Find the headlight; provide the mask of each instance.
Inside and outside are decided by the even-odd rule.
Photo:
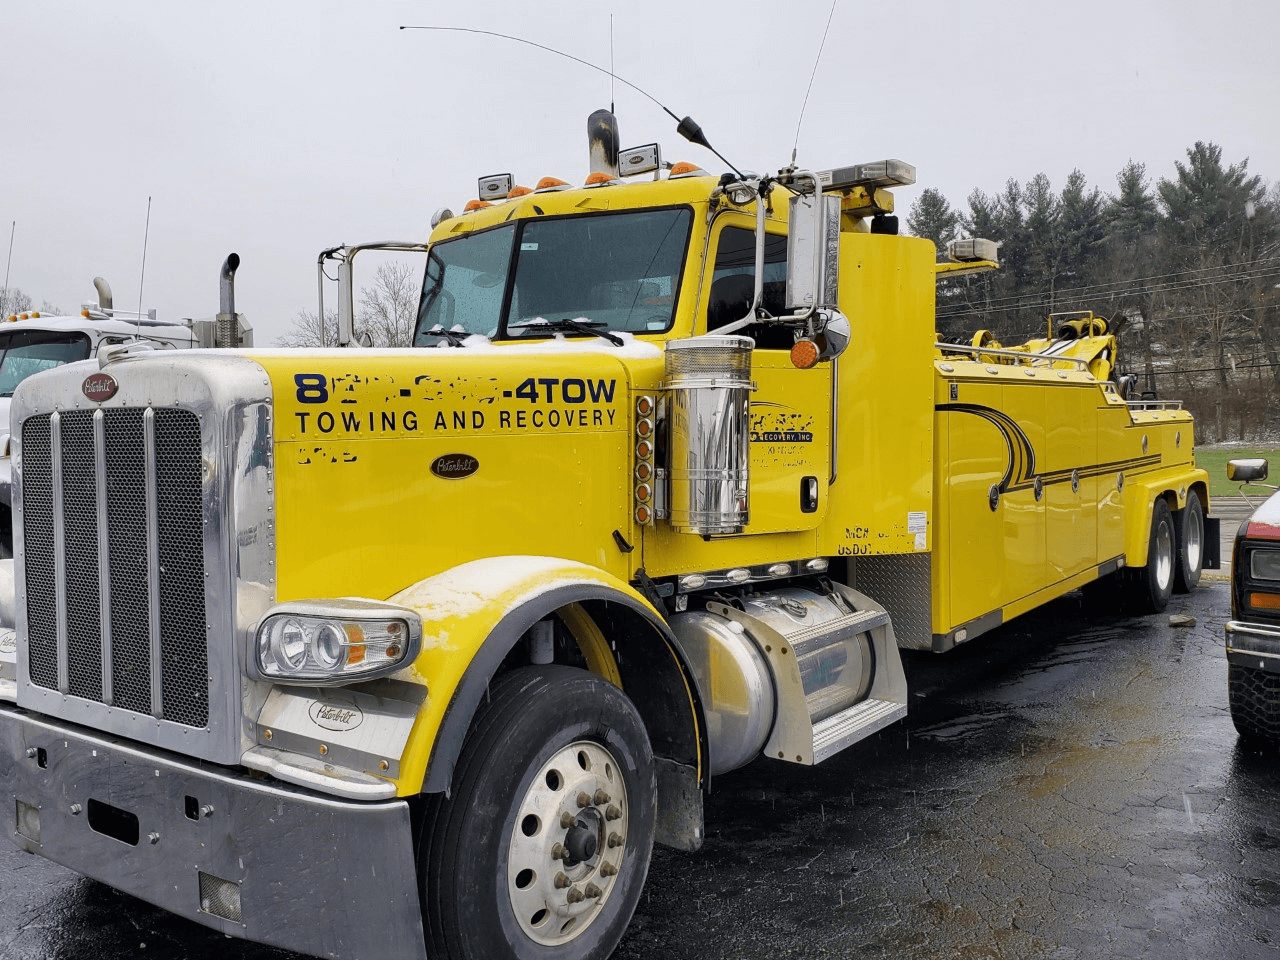
[[[272,608],[257,627],[256,668],[261,678],[283,683],[316,684],[343,684],[385,676],[415,659],[421,640],[421,622],[415,611],[366,599],[294,601]]]
[[[1280,581],[1280,550],[1267,550],[1259,549],[1251,551],[1250,572],[1252,578],[1257,580]]]

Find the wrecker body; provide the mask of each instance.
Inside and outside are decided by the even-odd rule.
[[[428,244],[417,348],[134,353],[59,368],[23,383],[14,401],[16,631],[0,690],[0,780],[10,795],[6,832],[17,845],[223,932],[322,956],[607,956],[627,925],[644,881],[653,840],[695,851],[703,841],[702,798],[716,776],[765,755],[785,765],[818,763],[906,715],[907,692],[899,647],[942,651],[1069,591],[1109,576],[1153,610],[1209,563],[1207,476],[1193,462],[1193,419],[1174,404],[1129,403],[1112,375],[1116,343],[1101,323],[1053,330],[1041,345],[939,344],[934,325],[936,252],[931,242],[895,234],[889,185],[908,180],[896,162],[771,178],[710,175],[685,163],[628,181],[608,149],[586,187],[499,188],[462,215],[439,214]]]

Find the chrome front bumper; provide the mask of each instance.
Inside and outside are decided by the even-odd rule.
[[[1248,668],[1280,673],[1280,628],[1272,626],[1235,621],[1230,621],[1225,625],[1227,657],[1232,664]]]
[[[0,785],[2,832],[18,846],[179,915],[230,935],[336,960],[425,957],[425,951],[409,809],[405,801],[367,803],[338,800],[152,750],[0,705]]]

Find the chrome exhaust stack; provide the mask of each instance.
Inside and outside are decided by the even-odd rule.
[[[113,308],[113,295],[109,284],[105,278],[99,276],[93,279],[93,284],[96,290],[100,309],[104,312],[110,312]]]
[[[587,123],[589,149],[590,173],[606,173],[611,180],[619,179],[619,132],[617,120],[613,113],[608,110],[600,109],[590,114]]]

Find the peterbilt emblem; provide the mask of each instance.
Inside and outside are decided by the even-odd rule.
[[[479,465],[478,459],[472,455],[460,453],[453,453],[439,456],[431,463],[430,470],[434,475],[443,479],[461,479],[472,475],[477,472]]]
[[[95,373],[87,377],[82,383],[82,392],[89,400],[100,403],[110,399],[115,395],[118,389],[118,383],[110,374],[102,373]]]
[[[353,703],[314,701],[307,710],[313,723],[322,728],[333,731],[341,732],[353,730],[361,724],[364,718],[361,709]]]

